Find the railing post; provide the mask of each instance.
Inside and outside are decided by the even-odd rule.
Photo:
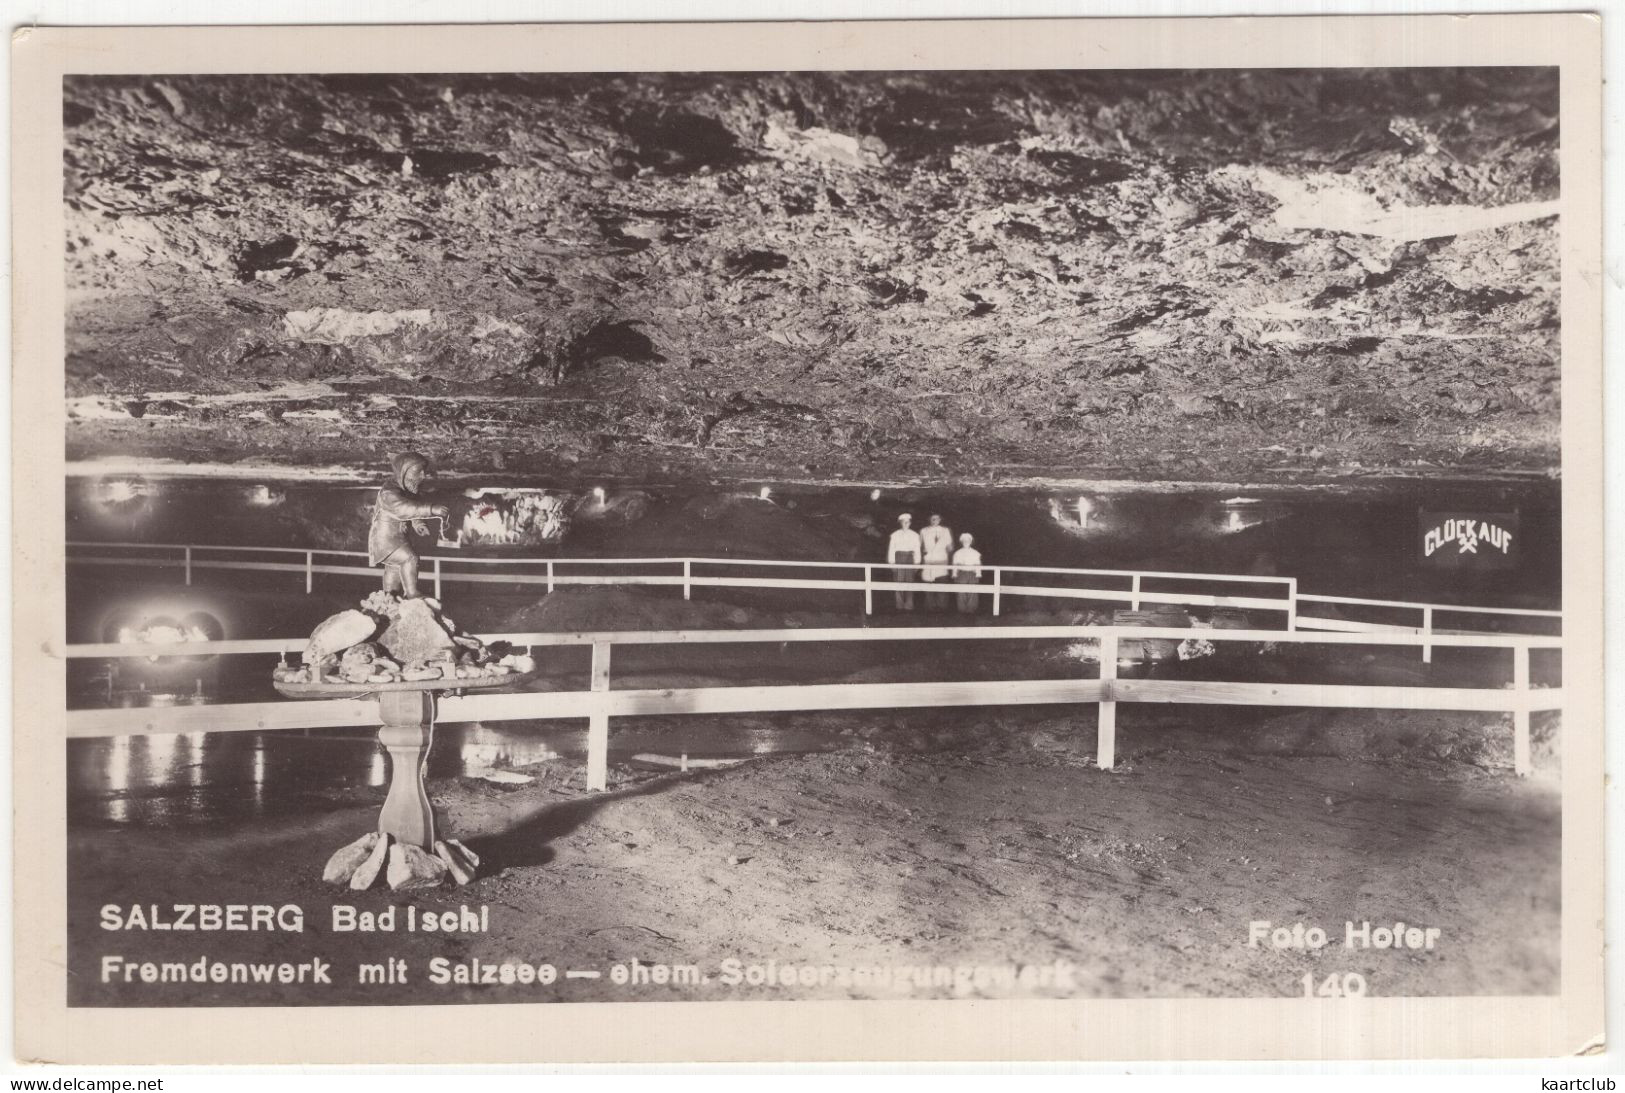
[[[1135,573],[1132,578],[1131,593],[1131,610],[1138,611],[1140,607],[1141,579],[1141,574]]]
[[[1098,704],[1097,743],[1097,766],[1103,770],[1112,770],[1115,764],[1116,701],[1113,695],[1113,682],[1117,678],[1118,638],[1115,634],[1106,634],[1100,638],[1100,664],[1099,677],[1104,685],[1102,697]]]
[[[589,715],[587,789],[601,791],[607,788],[608,713],[606,709],[601,706]],[[607,693],[609,689],[609,680],[611,645],[606,642],[593,642],[592,653],[590,691],[597,693]]]
[[[1287,630],[1292,631],[1297,630],[1298,602],[1298,582],[1297,577],[1289,578],[1289,592],[1287,614]]]
[[[864,569],[864,612],[866,616],[873,615],[872,566],[865,564]]]
[[[1424,663],[1432,663],[1432,647],[1431,638],[1433,634],[1433,607],[1424,607],[1423,612],[1423,632],[1427,639],[1422,646],[1422,659]]]
[[[550,595],[554,590],[554,564],[552,560],[546,562],[546,569],[547,591]]]
[[[691,599],[691,560],[685,559],[683,563],[683,597],[686,601]]]
[[[305,591],[307,595],[311,594],[313,590],[313,551],[306,551],[305,556],[306,567],[305,578]]]
[[[1530,732],[1529,672],[1530,650],[1529,645],[1519,645],[1513,649],[1514,661],[1513,681],[1515,694],[1514,725],[1514,761],[1515,773],[1520,776],[1527,776],[1533,773]]]
[[[192,586],[192,547],[189,545],[184,548],[184,582],[186,586]]]
[[[993,590],[991,616],[999,617],[1001,609],[1001,569],[993,567]]]
[[[436,599],[443,601],[442,588],[442,582],[441,559],[437,556],[434,560],[434,582]]]

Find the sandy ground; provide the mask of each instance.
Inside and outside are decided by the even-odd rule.
[[[306,814],[229,827],[77,827],[70,832],[70,1000],[77,1005],[435,1003],[682,999],[1010,996],[1291,996],[1332,974],[1360,973],[1371,995],[1540,994],[1558,989],[1560,799],[1549,753],[1535,778],[1518,781],[1505,768],[1502,744],[1465,762],[1451,741],[1485,729],[1441,714],[1397,725],[1393,715],[1292,713],[1263,722],[1199,711],[1124,711],[1118,771],[1093,767],[1093,724],[1038,710],[849,720],[833,753],[761,758],[730,769],[665,773],[617,764],[607,793],[584,792],[581,767],[557,761],[524,769],[537,780],[514,788],[468,777],[430,783],[443,827],[484,854],[489,874],[463,890],[348,893],[319,880],[328,853],[372,827],[383,791],[354,786]],[[98,926],[99,908],[183,904],[296,904],[304,910],[305,933],[108,931]],[[106,955],[141,961],[330,961],[331,986],[101,983]],[[488,933],[333,933],[333,905],[398,913],[489,908]],[[550,964],[560,977],[551,984],[438,985],[429,981],[434,961]],[[1347,921],[1439,927],[1432,950],[1345,948]],[[1323,927],[1330,942],[1319,951],[1248,946],[1250,922]],[[912,969],[941,965],[995,969],[959,983],[915,982]],[[405,960],[404,984],[361,985],[360,964]],[[653,966],[694,969],[695,982],[659,984]],[[817,965],[806,984],[782,985],[785,966]],[[651,982],[615,982],[637,960]],[[599,971],[601,978],[563,978],[564,970]]]

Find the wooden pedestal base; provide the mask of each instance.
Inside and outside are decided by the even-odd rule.
[[[390,755],[391,779],[387,797],[380,814],[378,830],[394,837],[397,841],[417,846],[433,854],[436,836],[433,809],[424,781],[427,756],[432,742],[435,700],[431,691],[384,691],[378,695],[383,724],[378,737]]]

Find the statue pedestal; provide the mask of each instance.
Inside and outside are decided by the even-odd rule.
[[[479,859],[459,843],[437,834],[433,807],[424,781],[431,742],[439,692],[492,691],[513,686],[530,677],[516,674],[504,676],[374,684],[275,682],[274,687],[285,696],[298,699],[374,697],[378,703],[381,726],[377,737],[390,755],[390,785],[378,819],[377,830],[391,845],[390,854],[410,847],[431,857],[450,855],[457,863],[450,873],[460,884],[471,878]]]
[[[390,756],[391,778],[388,794],[379,816],[378,830],[403,843],[413,844],[433,854],[435,839],[435,819],[425,783],[426,762],[432,739],[436,701],[432,691],[392,691],[378,695],[382,722],[378,737]]]

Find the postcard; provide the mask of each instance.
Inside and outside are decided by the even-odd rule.
[[[19,1055],[61,1063],[419,1063],[1564,1056],[1598,1049],[1602,1038],[1601,37],[1595,15],[274,28],[25,28],[14,37],[16,989]]]

